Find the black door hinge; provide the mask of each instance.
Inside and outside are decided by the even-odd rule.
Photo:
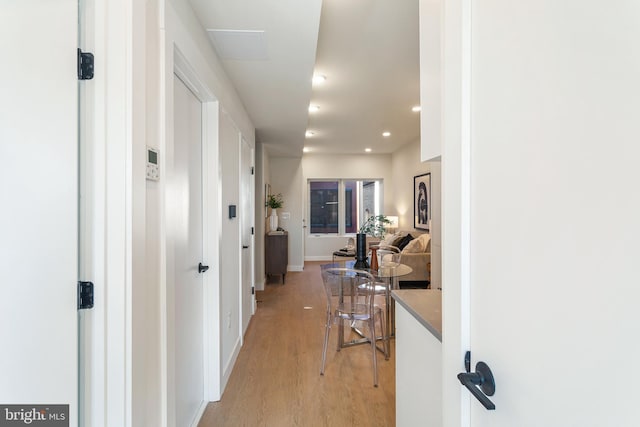
[[[78,310],[83,309],[89,309],[93,308],[94,304],[94,286],[92,282],[87,282],[79,281],[78,284],[77,295],[78,293]]]
[[[254,175],[254,167],[251,167],[251,175]]]
[[[252,295],[255,295],[255,288],[256,287],[252,286],[251,291]]]
[[[84,53],[78,47],[77,52],[77,72],[79,80],[91,80],[94,76],[94,55],[88,52]]]
[[[251,227],[251,235],[254,235],[254,227]]]

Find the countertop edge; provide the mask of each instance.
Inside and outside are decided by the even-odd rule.
[[[441,313],[441,291],[437,290],[401,290],[393,290],[391,293],[395,301],[403,307],[436,338],[442,343],[442,334],[440,329],[426,318],[424,313],[425,307],[423,306],[419,308],[416,303],[416,298],[426,298],[433,301],[429,301],[435,310],[437,304],[437,311]]]

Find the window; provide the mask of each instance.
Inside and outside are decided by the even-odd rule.
[[[310,230],[312,234],[334,234],[338,233],[338,194],[339,182],[335,181],[316,181],[309,184],[310,191],[309,195],[310,205]]]
[[[368,216],[381,214],[382,201],[382,180],[343,180],[338,179],[334,180],[309,180],[309,221],[311,234],[353,234],[357,233],[359,226]]]

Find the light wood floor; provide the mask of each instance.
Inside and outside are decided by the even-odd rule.
[[[258,308],[250,323],[243,346],[221,401],[209,404],[198,427],[239,426],[267,426],[271,427],[308,426],[344,427],[349,426],[395,426],[395,351],[393,339],[391,343],[391,358],[386,362],[382,353],[378,353],[379,388],[373,387],[370,346],[362,345],[336,352],[337,328],[332,328],[324,377],[319,375],[326,313],[326,304],[318,262],[306,263],[303,272],[287,273],[285,286],[276,280],[266,285],[265,291],[257,293]]]

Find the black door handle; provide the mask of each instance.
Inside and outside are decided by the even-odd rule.
[[[244,245],[243,244],[242,249],[247,249],[250,247],[248,245]]]
[[[474,395],[487,410],[495,410],[495,404],[486,396],[492,396],[495,392],[495,382],[491,371],[488,365],[481,361],[476,364],[476,372],[470,372],[470,352],[467,352],[465,359],[465,365],[467,372],[458,374],[457,377],[462,384]]]
[[[201,263],[199,263],[198,267],[198,271],[199,273],[203,273],[207,271],[210,268],[208,267],[210,266],[204,265]]]

